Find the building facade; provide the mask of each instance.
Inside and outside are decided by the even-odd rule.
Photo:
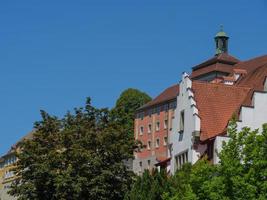
[[[173,173],[185,163],[189,162],[194,164],[197,160],[206,155],[211,162],[215,164],[219,162],[218,154],[222,147],[222,142],[228,140],[227,133],[228,122],[236,115],[238,119],[238,131],[245,127],[249,127],[253,129],[261,128],[262,124],[267,123],[267,55],[258,57],[245,61],[241,61],[228,53],[228,43],[229,37],[222,29],[215,35],[215,56],[192,68],[192,73],[189,75],[184,72],[178,85],[175,85],[176,90],[165,91],[142,108],[137,111],[137,116],[135,120],[135,139],[140,141],[145,146],[140,151],[135,153],[135,160],[134,171],[137,173],[142,173],[144,169],[150,169],[157,166],[167,167],[168,172]],[[148,127],[151,123],[153,128],[157,123],[162,125],[167,118],[165,112],[152,112],[157,114],[154,118],[147,114],[152,105],[156,107],[160,105],[164,105],[165,100],[171,97],[172,102],[176,104],[168,117],[168,131],[150,132]],[[157,151],[155,143],[158,138],[164,138],[165,136],[167,140],[162,148],[163,155]],[[151,141],[152,146],[147,144]]]
[[[172,128],[172,119],[174,115],[174,111],[176,107],[176,96],[178,93],[179,88],[177,84],[165,90],[161,95],[160,95],[152,101],[140,108],[137,112],[135,120],[135,139],[141,142],[142,146],[138,152],[135,152],[135,158],[133,162],[133,171],[141,175],[145,169],[151,170],[150,169],[154,168],[155,164],[165,161],[168,157],[168,141],[169,133]]]
[[[8,190],[10,189],[10,186],[15,179],[16,177],[14,171],[14,169],[16,165],[17,159],[15,155],[15,151],[16,150],[12,149],[6,155],[2,156],[1,160],[0,161],[0,199],[3,200],[12,200],[16,199],[8,194]]]
[[[30,132],[21,139],[14,145],[11,148],[5,155],[0,158],[0,200],[16,200],[17,198],[8,194],[8,192],[12,183],[17,177],[17,176],[14,171],[16,164],[18,160],[16,156],[16,153],[20,151],[20,147],[19,143],[24,140],[27,139],[31,139],[33,136],[33,132]]]

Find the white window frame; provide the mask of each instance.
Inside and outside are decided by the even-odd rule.
[[[167,146],[168,140],[167,142],[168,139],[166,135],[164,138],[163,144],[165,145],[163,146]]]
[[[152,133],[152,124],[150,122],[148,125],[148,133]]]
[[[143,135],[144,133],[144,127],[142,126],[140,126],[139,131],[139,135]]]
[[[160,147],[160,138],[158,138],[156,139],[156,143],[155,147],[158,148]]]
[[[160,131],[160,122],[158,120],[156,123],[156,131]]]
[[[151,150],[151,142],[152,141],[148,140],[147,145],[147,149],[150,150]]]
[[[168,120],[166,118],[164,121],[164,129],[166,130],[168,127]]]

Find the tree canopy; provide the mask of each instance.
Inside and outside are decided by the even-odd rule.
[[[19,200],[33,199],[44,200],[74,199],[111,200],[116,200],[123,199],[124,195],[131,183],[132,179],[132,172],[128,171],[123,161],[131,157],[133,149],[128,148],[134,148],[133,141],[126,139],[128,133],[116,122],[111,117],[108,109],[97,109],[91,105],[90,99],[87,100],[85,107],[74,110],[74,115],[70,111],[61,119],[42,111],[42,120],[36,123],[33,139],[22,141],[20,145],[21,151],[17,154],[18,160],[16,171],[18,177],[11,187],[10,194],[17,196]]]
[[[124,127],[127,132],[128,132],[130,137],[133,137],[134,125],[134,121],[136,110],[148,102],[151,101],[151,97],[145,93],[140,91],[136,89],[129,88],[122,92],[116,103],[115,107],[112,110],[113,117],[120,123],[122,127]]]

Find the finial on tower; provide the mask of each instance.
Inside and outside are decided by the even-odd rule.
[[[223,25],[221,23],[220,28],[220,32],[223,32]]]
[[[223,25],[220,25],[220,31],[216,34],[215,38],[216,48],[216,54],[214,55],[218,55],[222,53],[227,53],[228,51],[228,41],[229,37],[227,35],[224,31],[223,29]]]

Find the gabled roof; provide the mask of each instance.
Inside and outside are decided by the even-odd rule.
[[[176,99],[177,95],[178,97],[179,91],[179,86],[180,85],[176,84],[172,86],[163,91],[163,92],[151,101],[146,104],[137,110],[142,110],[155,105],[159,104]]]
[[[251,88],[243,87],[233,86],[222,84],[210,83],[197,81],[193,81],[193,86],[192,86],[197,107],[199,111],[199,115],[201,119],[201,129],[200,140],[204,141],[210,138],[212,138],[223,133],[228,124],[228,122],[232,116],[237,110],[239,108],[249,92]]]

